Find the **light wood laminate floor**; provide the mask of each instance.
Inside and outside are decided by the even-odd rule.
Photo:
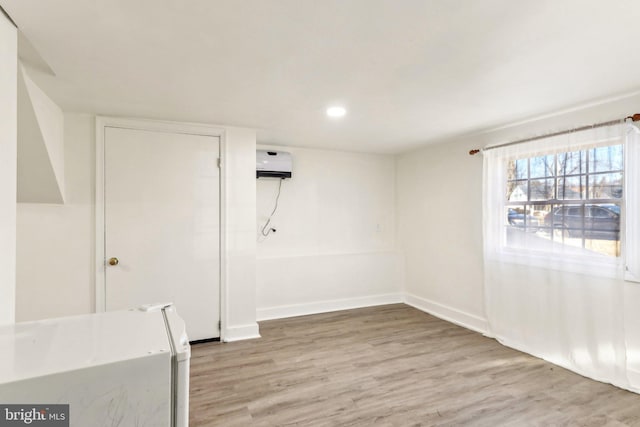
[[[503,346],[491,339],[444,321],[402,304],[391,305],[260,322],[261,339],[224,344],[216,343],[198,344],[191,348],[190,426],[448,426],[467,425],[490,426],[565,426],[640,426],[640,396],[609,385],[590,380],[539,359]]]

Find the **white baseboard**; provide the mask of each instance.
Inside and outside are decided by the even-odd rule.
[[[409,294],[404,294],[404,303],[420,310],[447,321],[477,332],[487,335],[489,330],[487,320],[483,318],[442,304]]]
[[[630,385],[628,389],[636,393],[640,393],[640,372],[636,371],[632,369],[627,369],[627,378],[629,382]]]
[[[259,327],[257,323],[239,326],[226,327],[222,336],[222,340],[225,342],[230,342],[249,339],[260,338]]]
[[[291,317],[322,313],[350,309],[389,304],[399,303],[403,302],[402,294],[398,293],[385,294],[363,297],[323,301],[311,303],[263,308],[257,310],[257,317],[258,321]]]

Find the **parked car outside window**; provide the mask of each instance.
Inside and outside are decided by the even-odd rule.
[[[594,239],[611,240],[618,240],[620,233],[620,206],[612,204],[605,205],[567,205],[555,208],[545,217],[544,222],[545,227],[550,227],[556,230],[561,230],[569,237],[581,237]]]
[[[509,207],[508,212],[507,220],[509,225],[520,228],[524,228],[528,231],[534,232],[538,230],[540,223],[539,219],[532,215],[521,213],[514,209]]]

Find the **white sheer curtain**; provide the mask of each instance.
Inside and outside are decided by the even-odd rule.
[[[589,377],[634,390],[627,381],[624,307],[625,265],[632,271],[638,263],[635,241],[626,242],[624,237],[640,228],[624,218],[639,218],[640,195],[634,187],[639,179],[640,159],[635,125],[623,123],[484,151],[484,206],[485,308],[491,334],[503,344],[529,353]],[[609,216],[598,227],[587,225],[591,215]],[[582,213],[581,222],[572,222],[568,219],[571,212]],[[620,242],[616,241],[615,221],[620,223]]]

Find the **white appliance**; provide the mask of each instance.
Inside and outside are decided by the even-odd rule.
[[[0,404],[69,404],[70,426],[129,425],[169,426],[176,427],[188,426],[188,402],[190,348],[184,323],[171,304],[145,306],[135,309],[36,321],[0,326]]]
[[[290,152],[267,150],[256,150],[256,177],[258,178],[262,177],[287,178],[292,178],[292,160]]]

